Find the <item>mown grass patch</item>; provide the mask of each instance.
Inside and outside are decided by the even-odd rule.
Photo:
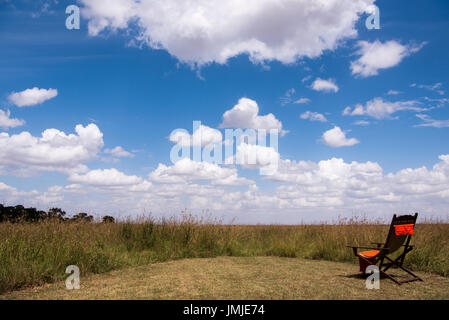
[[[89,274],[101,273],[125,267],[136,266],[157,262],[187,258],[201,258],[223,256],[275,256],[346,262],[356,262],[351,250],[345,247],[347,244],[362,245],[384,241],[388,230],[388,225],[363,221],[344,221],[338,225],[298,225],[294,226],[268,225],[245,226],[241,225],[223,225],[218,222],[202,221],[188,215],[180,219],[156,220],[151,218],[115,223],[93,223],[75,222],[69,223],[50,221],[35,223],[0,223],[0,292],[10,291],[21,287],[57,281],[66,277],[65,268],[69,265],[76,264],[84,275]],[[413,241],[416,247],[407,257],[406,264],[415,270],[430,272],[449,277],[449,224],[441,223],[418,223]]]

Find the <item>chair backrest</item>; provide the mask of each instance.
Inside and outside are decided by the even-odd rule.
[[[394,252],[400,248],[405,243],[409,244],[414,229],[418,214],[419,213],[415,213],[415,215],[408,215],[396,216],[396,213],[393,217],[384,247],[389,249],[384,252],[389,254]],[[399,226],[401,227],[394,227]]]

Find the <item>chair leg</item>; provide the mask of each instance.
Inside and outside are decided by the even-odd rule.
[[[365,257],[358,255],[357,255],[358,257],[367,263],[367,265],[375,265],[377,264],[379,260],[377,258],[374,262],[365,258]]]
[[[403,266],[399,264],[397,260],[401,258],[401,256],[394,260],[390,259],[389,257],[385,256],[386,259],[390,261],[390,262],[387,267],[383,270],[381,270],[381,273],[385,275],[396,283],[400,285],[400,284],[415,281],[423,281],[421,278],[414,273]],[[386,272],[392,265],[394,265],[411,275],[413,276],[413,278],[400,281],[397,280],[387,273]]]
[[[406,268],[402,266],[398,265],[399,269],[400,268],[414,277],[415,277],[416,280],[423,281],[420,277],[411,271]]]
[[[377,261],[373,264],[377,264],[380,260],[379,268],[379,272],[394,282],[399,285],[410,282],[415,281],[423,281],[422,279],[411,271],[404,267],[401,262],[403,261],[403,256],[402,255],[400,256],[394,260],[390,259],[389,257],[385,256],[380,259],[376,260]],[[404,280],[398,280],[396,279],[391,275],[386,272],[389,268],[393,266],[394,265],[401,269],[412,276],[413,276],[413,278]],[[363,257],[358,255],[358,256],[369,264],[373,263],[367,259]],[[388,260],[389,262],[384,264],[384,258]],[[382,267],[386,267],[383,269],[382,271]],[[397,261],[401,259],[402,261]]]
[[[383,271],[380,271],[380,273],[386,276],[391,280],[395,282],[396,284],[401,285],[401,282],[400,282],[395,279],[390,275],[387,273]]]
[[[389,263],[382,265],[385,266],[384,271],[383,269],[384,272],[388,270],[393,264],[392,263]]]
[[[400,256],[395,259],[395,261],[399,263],[400,266],[402,266],[405,259],[406,254],[412,250],[407,247],[404,250],[404,251]]]

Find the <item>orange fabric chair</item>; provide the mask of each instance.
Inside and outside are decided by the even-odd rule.
[[[361,272],[365,273],[368,266],[371,265],[375,264],[375,256],[376,256],[381,252],[378,250],[373,250],[369,251],[366,251],[357,253],[361,256],[359,256],[359,260],[360,272]]]
[[[379,254],[381,252],[378,250],[371,250],[373,251],[368,251],[360,252],[359,255],[361,255],[366,258],[372,258]]]
[[[398,235],[413,235],[414,233],[414,231],[413,224],[406,224],[402,225],[395,225],[395,234]]]
[[[365,273],[368,266],[379,264],[379,272],[398,284],[419,280],[420,281],[424,281],[411,271],[404,267],[403,265],[406,254],[413,249],[413,245],[410,245],[411,236],[414,234],[414,227],[417,219],[418,213],[414,215],[410,215],[398,216],[394,215],[390,227],[385,243],[373,243],[377,245],[376,247],[347,246],[353,249],[354,255],[359,258],[360,271]],[[404,280],[396,280],[393,275],[386,272],[393,266],[395,266],[410,274],[412,278]],[[389,255],[397,251],[403,247],[403,253],[393,260]],[[358,249],[370,249],[370,251],[366,251],[358,252]]]

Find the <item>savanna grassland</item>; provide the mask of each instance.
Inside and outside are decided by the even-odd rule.
[[[77,265],[84,276],[103,273],[118,269],[148,265],[153,263],[190,258],[211,258],[221,256],[244,257],[270,256],[357,263],[353,253],[346,245],[366,245],[371,243],[384,241],[388,230],[388,225],[363,221],[351,220],[332,225],[323,224],[286,226],[280,225],[226,225],[185,216],[180,219],[168,219],[158,220],[146,218],[135,221],[111,223],[45,221],[36,223],[0,223],[0,293],[61,280],[66,277],[65,268],[69,265]],[[416,248],[407,256],[406,263],[413,270],[433,273],[445,277],[449,277],[449,223],[417,223],[416,233],[412,242]]]

